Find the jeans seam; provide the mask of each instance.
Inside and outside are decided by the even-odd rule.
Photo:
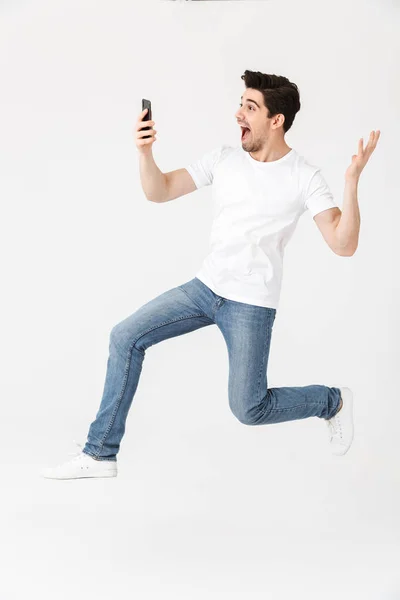
[[[161,323],[143,332],[135,339],[130,348],[130,351],[139,339],[148,333],[155,330],[160,328],[165,325],[178,322],[189,318],[206,316],[208,315],[202,314],[204,313],[200,314],[194,313],[196,314],[192,314],[177,318],[174,318]],[[137,351],[141,352],[140,350]]]
[[[260,387],[262,371],[263,371],[264,361],[266,354],[266,347],[268,344],[263,343],[263,353],[262,357],[261,364],[259,371],[257,383],[257,401],[260,402]],[[268,379],[266,376],[267,382],[267,391],[268,389]]]
[[[296,411],[300,408],[307,406],[307,403],[302,403],[304,404],[297,405],[293,407],[285,408],[275,408],[271,407],[269,411],[265,411],[263,415],[263,420],[265,417],[268,418],[273,414],[282,413],[286,411],[290,411],[294,410]],[[266,423],[268,422],[267,420]]]
[[[126,389],[126,383],[128,378],[129,370],[131,362],[132,352],[135,342],[134,342],[128,351],[128,357],[125,364],[124,378],[123,378],[121,391],[117,399],[116,406],[110,418],[109,424],[103,436],[100,447],[99,452],[100,453],[104,445],[104,443],[115,421],[115,418],[121,403],[124,393]]]
[[[86,450],[84,450],[84,453],[90,456],[95,459],[100,461],[103,460],[107,460],[114,461],[114,459],[110,459],[105,457],[98,457],[98,455],[92,453]],[[116,458],[115,461],[116,463]]]
[[[260,402],[260,390],[261,376],[262,374],[265,357],[270,348],[272,335],[272,331],[271,320],[269,320],[268,337],[268,343],[263,344],[263,356],[262,358],[260,370],[258,375],[257,388],[257,401]],[[266,377],[267,389],[268,391],[268,378],[266,373]],[[268,369],[268,363],[266,368]]]
[[[178,286],[178,290],[179,289],[184,292],[189,299],[195,304],[200,311],[202,311],[202,315],[195,315],[198,316],[204,316],[208,317],[202,310],[200,306],[195,302],[184,288],[180,286]]]
[[[282,412],[287,411],[296,410],[299,408],[306,407],[307,405],[307,403],[304,403],[290,407],[284,408],[272,408],[270,412]]]
[[[164,325],[180,321],[185,319],[202,316],[207,316],[200,314],[193,314],[182,317],[168,320],[155,326],[140,334],[133,342],[129,348],[128,353],[128,357],[125,365],[125,369],[121,392],[120,393],[117,399],[116,406],[110,418],[109,424],[101,441],[99,450],[97,455],[98,457],[104,445],[104,443],[115,421],[115,418],[121,403],[126,387],[126,383],[128,378],[133,348],[142,355],[145,354],[135,347],[135,345],[139,339],[151,331],[158,329]]]

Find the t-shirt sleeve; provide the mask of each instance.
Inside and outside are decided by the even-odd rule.
[[[191,176],[197,188],[198,189],[204,186],[210,185],[213,183],[214,169],[220,157],[223,146],[219,146],[206,153],[199,159],[191,163],[185,167]]]
[[[312,176],[306,191],[305,198],[304,210],[309,210],[313,218],[317,214],[327,209],[333,208],[338,206],[330,190],[328,185],[323,176],[319,168]]]

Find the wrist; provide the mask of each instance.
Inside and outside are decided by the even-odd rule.
[[[359,181],[359,176],[354,176],[354,175],[352,176],[345,176],[345,182],[348,183],[352,184],[357,185]]]

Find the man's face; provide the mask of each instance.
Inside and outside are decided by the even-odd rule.
[[[247,87],[241,99],[240,107],[235,116],[239,125],[249,129],[241,129],[241,138],[242,148],[249,152],[255,152],[261,149],[267,141],[270,134],[271,119],[267,117],[268,112],[264,102],[263,94],[258,90]]]

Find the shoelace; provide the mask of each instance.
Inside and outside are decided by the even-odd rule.
[[[330,443],[334,438],[336,438],[341,441],[343,436],[342,435],[342,425],[340,419],[338,415],[333,416],[330,420],[326,421],[326,423],[328,427],[330,439]]]
[[[74,452],[71,452],[67,454],[74,457],[70,460],[78,460],[80,459],[82,455],[82,451],[83,447],[80,443],[75,440],[73,440],[73,441],[77,447]],[[54,469],[59,469],[63,467],[64,466],[64,462],[63,462],[55,466]]]
[[[74,458],[78,458],[81,456],[83,448],[83,446],[78,442],[74,439],[73,441],[74,443],[77,447],[74,452],[72,452],[68,453],[69,456],[73,456]]]

